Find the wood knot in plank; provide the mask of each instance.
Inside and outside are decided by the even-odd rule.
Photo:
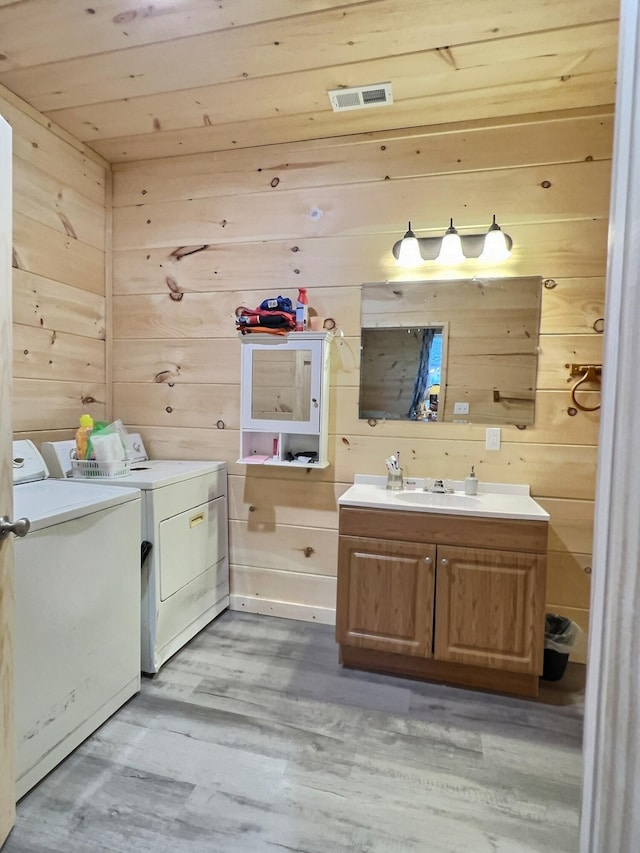
[[[177,282],[172,276],[168,275],[165,279],[167,285],[170,291],[169,296],[173,301],[180,301],[183,299],[184,293],[181,291]]]
[[[436,48],[436,52],[439,57],[448,65],[454,69],[458,71],[458,68],[453,54],[449,46],[442,47]]]
[[[170,257],[178,261],[187,256],[206,250],[210,248],[209,244],[203,244],[195,246],[182,246],[177,248],[170,253]]]
[[[137,16],[137,12],[134,10],[130,10],[117,14],[112,19],[115,24],[122,24],[129,23],[134,20]]]
[[[70,221],[66,215],[58,211],[57,215],[60,220],[67,235],[68,236],[76,240],[78,239],[77,234]]]

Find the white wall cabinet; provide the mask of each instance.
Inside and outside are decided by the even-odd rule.
[[[292,332],[285,336],[248,334],[241,336],[241,442],[239,463],[277,465],[290,467],[323,468],[328,466],[328,397],[331,332]]]

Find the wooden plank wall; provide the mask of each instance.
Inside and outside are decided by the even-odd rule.
[[[337,499],[358,472],[384,473],[384,458],[398,448],[410,475],[463,478],[474,463],[481,480],[530,483],[533,496],[552,514],[547,607],[569,615],[587,628],[598,414],[570,413],[566,362],[601,360],[603,310],[613,111],[593,110],[279,145],[116,165],[114,169],[113,342],[114,413],[142,434],[152,453],[160,457],[225,459],[229,466],[233,607],[328,622],[333,621],[337,548]],[[442,233],[452,215],[459,229],[484,230],[494,213],[515,242],[511,260],[486,274],[542,276],[544,280],[535,427],[503,429],[501,452],[485,451],[485,427],[479,425],[379,423],[373,427],[357,418],[361,282],[472,276],[477,265],[446,269],[432,263],[407,275],[395,267],[390,248],[406,229],[408,218],[422,236]],[[240,305],[254,307],[268,295],[296,295],[298,286],[307,286],[311,308],[336,320],[339,332],[333,347],[330,405],[330,468],[312,473],[238,465],[240,346],[235,336],[234,309]]]
[[[15,437],[30,437],[35,441],[72,436],[83,410],[103,419],[107,411],[105,254],[106,186],[111,174],[107,163],[0,86],[0,112],[13,129],[13,428]]]

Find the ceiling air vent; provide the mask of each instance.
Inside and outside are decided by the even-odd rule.
[[[333,110],[337,112],[358,109],[381,106],[394,103],[390,82],[378,84],[330,90],[328,92]]]

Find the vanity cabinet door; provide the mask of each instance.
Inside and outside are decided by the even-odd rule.
[[[505,551],[439,546],[437,558],[435,641],[434,657],[438,660],[469,664],[523,673],[540,674],[542,670],[544,627],[545,561],[543,555]]]
[[[405,543],[341,535],[339,542],[336,640],[342,644],[407,655],[430,657],[432,652],[435,546],[416,543]]]

